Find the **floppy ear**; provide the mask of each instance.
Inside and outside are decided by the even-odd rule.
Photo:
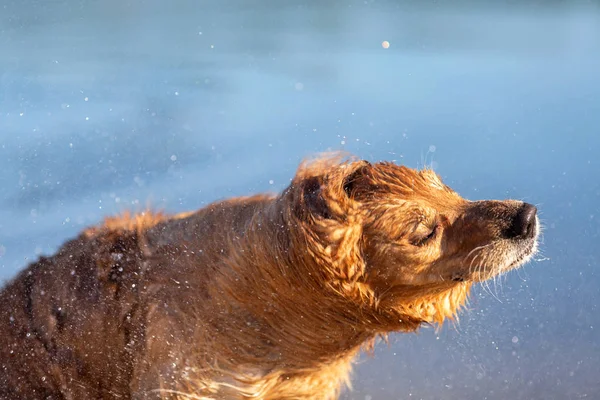
[[[362,255],[362,224],[356,211],[360,209],[355,197],[359,194],[367,191],[372,181],[372,165],[365,161],[353,161],[343,162],[338,158],[325,158],[301,166],[286,194],[292,197],[295,216],[304,222],[308,222],[312,225],[310,230],[312,251],[321,255],[323,260],[327,260],[322,267],[331,274],[338,290],[346,292],[354,290],[356,281],[364,273],[365,265]]]

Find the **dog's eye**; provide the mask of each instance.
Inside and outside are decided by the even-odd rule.
[[[440,229],[440,225],[439,223],[435,223],[435,224],[430,231],[426,232],[424,235],[420,235],[415,237],[411,240],[411,244],[415,245],[416,246],[423,246],[436,237]]]

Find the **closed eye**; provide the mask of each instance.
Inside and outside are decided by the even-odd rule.
[[[420,236],[413,239],[411,242],[414,246],[423,246],[432,240],[436,237],[441,227],[440,223],[436,223],[429,233],[428,233],[424,236]]]

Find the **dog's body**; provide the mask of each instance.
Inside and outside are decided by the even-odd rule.
[[[394,331],[415,331],[421,323],[436,323],[452,317],[466,298],[471,282],[486,279],[522,264],[535,250],[538,229],[533,207],[520,202],[467,202],[440,182],[432,171],[416,171],[386,163],[372,165],[363,161],[341,163],[328,158],[302,167],[289,188],[280,195],[239,198],[216,203],[196,212],[171,217],[147,214],[106,220],[103,226],[87,230],[49,258],[44,258],[27,268],[0,293],[0,399],[178,399],[335,399],[348,379],[353,359],[363,346],[371,344],[376,337]]]

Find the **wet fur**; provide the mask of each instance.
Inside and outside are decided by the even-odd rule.
[[[483,205],[466,201],[442,183],[433,171],[417,171],[387,163],[373,164],[327,156],[302,165],[289,188],[279,195],[265,195],[221,201],[193,213],[170,216],[148,213],[111,218],[64,245],[56,254],[29,266],[0,292],[0,399],[249,399],[335,399],[349,380],[353,360],[361,348],[370,348],[377,337],[394,331],[412,332],[425,323],[440,323],[454,316],[465,301],[471,284],[503,272],[500,258],[515,250],[499,236],[517,201]],[[427,246],[410,244],[434,220],[442,224],[443,233]],[[520,245],[521,258],[511,268],[523,262],[535,244]]]

